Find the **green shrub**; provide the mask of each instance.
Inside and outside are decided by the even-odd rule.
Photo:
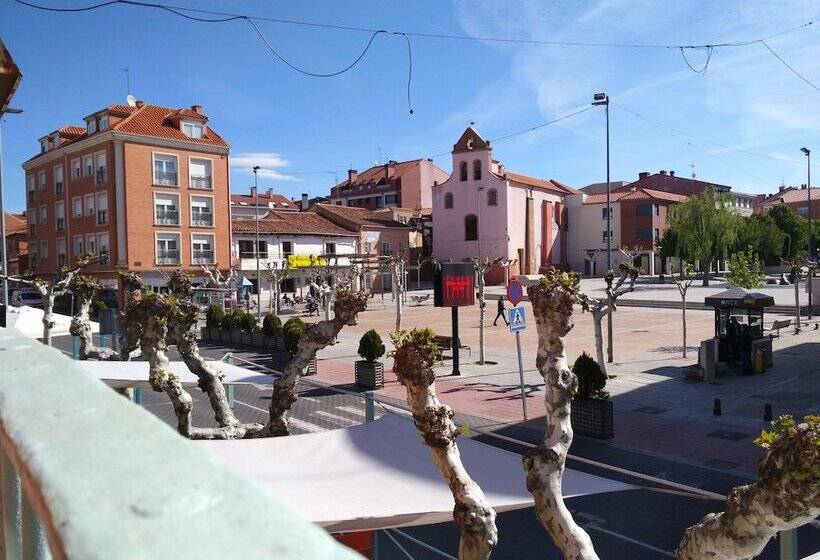
[[[101,300],[97,300],[94,305],[94,311],[98,314],[108,309],[108,308],[105,302]]]
[[[361,337],[358,350],[358,354],[363,358],[369,362],[374,362],[385,354],[385,347],[380,336],[376,331],[372,329],[368,331]]]
[[[206,323],[207,327],[212,328],[220,326],[222,322],[222,320],[225,316],[225,312],[222,306],[217,304],[212,304],[207,308],[206,313]]]
[[[308,326],[299,317],[294,317],[289,319],[288,319],[282,328],[286,347],[292,355],[296,353],[299,341],[303,335],[307,332]]]
[[[750,246],[747,251],[737,251],[731,254],[728,261],[729,272],[727,276],[728,282],[740,288],[749,289],[756,289],[762,287],[765,280],[765,275],[762,270],[760,260]]]
[[[606,376],[596,361],[584,351],[576,360],[572,368],[573,372],[578,378],[578,390],[575,398],[587,399],[588,398],[605,398],[608,396],[603,390],[607,381]]]
[[[246,312],[240,308],[236,306],[233,310],[230,315],[231,324],[231,328],[240,329],[242,328],[243,318],[246,314]]]
[[[220,322],[220,328],[223,330],[227,331],[231,330],[232,326],[232,317],[229,315],[225,315]]]
[[[266,336],[273,337],[282,334],[282,323],[280,318],[274,314],[267,314],[263,320],[262,331]]]
[[[254,328],[258,326],[256,318],[250,313],[247,313],[242,315],[240,322],[240,327],[245,333],[250,334],[253,332]]]

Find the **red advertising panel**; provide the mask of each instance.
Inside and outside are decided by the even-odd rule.
[[[436,273],[434,288],[434,305],[440,307],[448,307],[471,306],[475,304],[475,282],[474,269],[472,263],[440,263]]]

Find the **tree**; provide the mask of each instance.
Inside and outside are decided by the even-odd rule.
[[[765,275],[762,270],[759,258],[754,252],[750,246],[746,251],[735,251],[730,255],[728,264],[729,272],[727,279],[730,283],[738,287],[746,289],[756,289],[761,287],[765,279]]]
[[[545,436],[540,446],[525,453],[523,460],[528,488],[534,497],[537,516],[567,560],[598,560],[590,536],[574,520],[564,501],[561,488],[566,459],[573,437],[571,422],[571,402],[578,389],[578,380],[568,365],[566,355],[566,336],[573,327],[572,315],[574,304],[581,303],[579,289],[580,278],[577,274],[561,272],[550,266],[539,282],[528,287],[528,293],[533,309],[538,335],[537,368],[545,382]]]
[[[395,338],[398,343],[394,352],[395,370],[399,380],[407,391],[407,400],[412,412],[415,425],[430,451],[434,463],[451,490],[455,501],[454,520],[461,532],[458,556],[460,560],[477,560],[488,559],[499,537],[495,523],[496,514],[480,487],[470,477],[462,463],[456,440],[460,431],[453,420],[453,409],[440,402],[435,391],[433,366],[438,352],[433,333],[429,328],[397,332]]]
[[[396,309],[396,313],[395,330],[398,331],[402,329],[403,312],[403,299],[405,291],[405,277],[406,258],[402,255],[397,254],[389,256],[383,258],[391,274],[391,287]]]
[[[51,331],[55,324],[53,314],[53,310],[56,298],[65,294],[69,291],[68,287],[73,277],[89,264],[99,261],[99,257],[91,254],[86,254],[77,258],[72,269],[62,267],[56,275],[47,279],[36,277],[32,278],[14,277],[0,274],[0,278],[30,286],[41,296],[44,314],[42,319],[43,327],[43,343],[51,346]]]
[[[782,257],[787,260],[792,259],[801,254],[806,250],[808,238],[808,232],[807,221],[796,214],[790,207],[785,204],[777,204],[768,211],[768,215],[773,221],[777,227],[785,236],[782,253]]]
[[[719,194],[708,187],[705,191],[673,206],[667,217],[669,227],[676,230],[673,234],[678,253],[688,259],[698,261],[703,275],[703,286],[709,286],[709,272],[714,261],[727,253],[734,242],[737,234],[737,225],[739,217],[730,209],[725,195]]]
[[[595,339],[597,360],[603,370],[607,373],[604,355],[603,334],[602,324],[603,318],[616,310],[617,299],[621,296],[634,290],[634,286],[640,270],[633,263],[634,252],[622,248],[621,252],[627,258],[619,265],[620,277],[613,288],[614,274],[611,270],[604,277],[606,284],[606,298],[593,298],[581,293],[578,298],[584,310],[592,313]]]
[[[686,295],[689,288],[695,279],[692,276],[693,268],[690,264],[682,260],[680,264],[680,272],[678,278],[672,275],[681,297],[682,303],[682,357],[687,358],[687,327],[686,316],[687,304]]]
[[[221,271],[215,265],[213,269],[201,264],[201,269],[209,279],[206,283],[206,287],[211,288],[224,288],[235,287],[237,272],[234,266],[230,268],[227,276],[223,275]]]
[[[94,277],[77,273],[69,282],[68,289],[74,294],[77,307],[77,311],[72,318],[70,329],[70,335],[78,337],[79,343],[78,359],[83,360],[94,360],[111,361],[120,359],[119,353],[109,348],[101,348],[94,345],[90,322],[90,310],[92,302],[99,292],[100,284]]]
[[[755,443],[767,450],[766,456],[758,465],[758,481],[734,488],[727,497],[725,512],[708,514],[701,522],[687,529],[676,553],[677,560],[699,560],[706,558],[717,560],[739,560],[757,557],[776,532],[794,529],[811,521],[820,514],[820,415],[805,416],[803,423],[798,423],[790,416],[783,416],[772,422],[773,430],[762,432]]]
[[[750,216],[739,218],[738,225],[737,237],[733,246],[733,251],[749,249],[762,260],[768,260],[779,259],[782,253],[786,237],[769,214],[756,213]]]
[[[498,258],[491,261],[486,256],[483,260],[476,258],[471,259],[476,276],[477,284],[477,295],[479,306],[479,365],[485,365],[485,346],[484,326],[486,306],[485,291],[485,275],[488,270],[502,262],[502,258]]]
[[[269,312],[278,316],[280,312],[280,299],[281,283],[288,277],[290,272],[287,260],[283,260],[281,268],[276,262],[266,261],[267,274],[270,286],[271,295],[269,305]]]

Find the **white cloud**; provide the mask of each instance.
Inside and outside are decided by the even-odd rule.
[[[258,177],[266,179],[292,181],[299,179],[280,170],[289,166],[290,162],[281,155],[273,152],[246,152],[231,155],[231,167],[236,171],[246,170],[247,174],[252,175],[252,168],[255,166],[262,166],[258,173]]]

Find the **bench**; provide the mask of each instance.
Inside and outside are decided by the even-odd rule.
[[[450,336],[445,336],[437,335],[433,337],[439,349],[439,359],[441,359],[442,351],[445,350],[453,350],[452,337]],[[467,350],[469,356],[471,357],[471,349],[468,345],[461,344],[459,347],[460,350]]]
[[[775,320],[767,331],[772,332],[776,331],[776,334],[771,335],[773,336],[780,337],[780,329],[787,328],[791,326],[792,320],[790,319],[785,320]]]

